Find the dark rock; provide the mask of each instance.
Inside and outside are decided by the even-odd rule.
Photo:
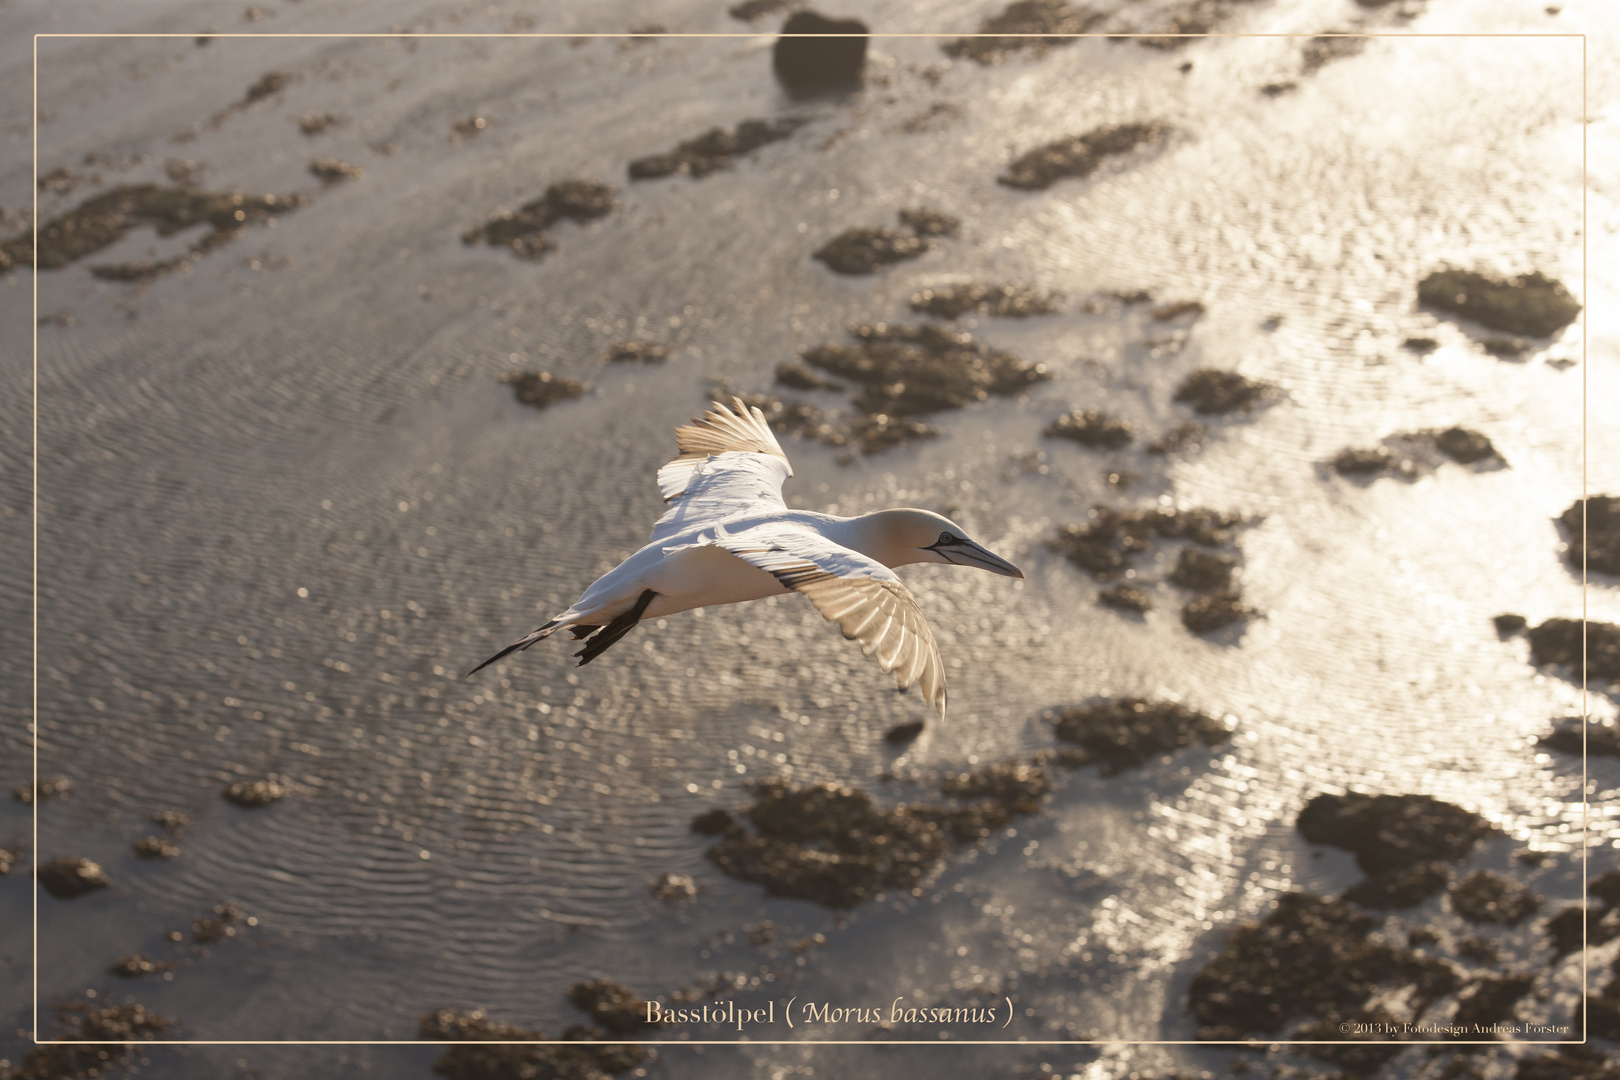
[[[1494,942],[1485,938],[1474,936],[1459,938],[1456,944],[1456,951],[1459,956],[1486,965],[1494,965],[1500,962],[1500,951]]]
[[[483,242],[493,246],[506,247],[521,258],[538,259],[557,247],[544,230],[564,218],[581,223],[603,217],[616,209],[616,187],[590,180],[571,180],[550,185],[542,196],[523,205],[514,211],[502,211],[491,215],[484,224],[463,234],[462,242],[470,245]]]
[[[667,360],[669,350],[665,346],[651,342],[639,341],[614,342],[606,352],[604,359],[608,362],[624,363],[661,364]]]
[[[167,963],[156,963],[143,954],[138,953],[120,958],[109,967],[109,972],[124,978],[133,978],[170,969],[174,965]]]
[[[808,119],[788,117],[772,121],[753,119],[743,121],[734,128],[714,128],[697,137],[681,142],[671,151],[635,159],[628,165],[628,174],[631,180],[654,179],[677,174],[687,175],[694,179],[701,179],[715,172],[731,167],[734,161],[772,143],[785,140],[807,123]]]
[[[587,385],[573,378],[544,372],[521,371],[499,373],[496,380],[512,385],[515,396],[520,403],[539,409],[545,408],[556,403],[580,397],[589,389]]]
[[[1196,634],[1209,633],[1241,621],[1255,615],[1256,611],[1242,603],[1241,597],[1237,592],[1204,593],[1187,602],[1182,609],[1181,620],[1185,628]]]
[[[1473,922],[1497,923],[1516,926],[1539,908],[1543,899],[1528,889],[1499,874],[1484,869],[1473,873],[1455,885],[1450,892],[1452,910],[1467,920]]]
[[[1351,35],[1343,31],[1330,31],[1325,34],[1310,38],[1302,48],[1302,71],[1307,74],[1314,72],[1332,61],[1356,55],[1363,51],[1368,39],[1364,36]]]
[[[955,319],[970,312],[985,316],[1021,318],[1055,313],[1057,297],[1029,287],[1009,284],[1001,285],[962,284],[954,286],[920,290],[909,299],[909,306],[913,311],[947,319]]]
[[[1188,375],[1174,393],[1173,401],[1190,404],[1199,415],[1223,415],[1238,411],[1246,411],[1265,400],[1274,392],[1270,384],[1250,379],[1236,372],[1211,369],[1200,369]]]
[[[247,226],[265,223],[278,214],[292,211],[304,203],[301,196],[247,195],[240,193],[213,193],[145,184],[118,186],[89,199],[67,213],[43,224],[39,230],[38,268],[59,269],[114,244],[137,226],[152,226],[159,236],[168,236],[200,224],[212,226],[212,231],[197,241],[192,250],[204,253],[238,236]],[[7,241],[0,249],[19,265],[31,264],[34,257],[32,236],[27,233]]]
[[[1018,814],[1034,813],[1038,810],[1040,801],[1050,790],[1050,779],[1043,768],[1012,763],[1002,763],[984,767],[975,771],[947,776],[941,783],[941,792],[952,797],[972,799],[988,799]]]
[[[135,853],[144,858],[162,858],[167,859],[177,857],[180,853],[180,846],[169,838],[161,835],[148,835],[137,841],[134,846]]]
[[[1512,1020],[1515,1005],[1530,992],[1534,981],[1530,976],[1511,975],[1482,979],[1458,997],[1458,1008],[1451,1023],[1471,1028],[1475,1025],[1488,1026]]]
[[[997,15],[980,22],[978,35],[1016,34],[1021,35],[1076,35],[1085,33],[1106,18],[1106,13],[1073,7],[1064,0],[1017,0]],[[1062,36],[1029,36],[1007,37],[976,36],[956,39],[940,46],[948,56],[972,60],[985,65],[999,63],[1017,51],[1030,48],[1038,57],[1049,48],[1070,45],[1075,38]]]
[[[1487,353],[1498,358],[1509,360],[1520,360],[1530,350],[1531,346],[1529,342],[1521,338],[1491,337],[1482,342],[1482,346]]]
[[[1610,1055],[1598,1050],[1578,1045],[1563,1046],[1559,1051],[1534,1057],[1520,1058],[1515,1071],[1514,1080],[1620,1080],[1620,1063],[1613,1060]]]
[[[799,364],[778,364],[775,370],[775,379],[777,383],[794,389],[807,390],[823,389],[840,390],[844,388],[842,384],[832,380],[823,378]]]
[[[692,821],[690,827],[692,831],[705,836],[719,835],[733,829],[740,827],[730,813],[722,808],[715,808],[695,817]]]
[[[1098,170],[1107,158],[1127,153],[1144,144],[1163,140],[1170,130],[1165,124],[1153,121],[1098,127],[1084,134],[1048,143],[1017,158],[997,179],[1004,185],[1023,190],[1044,190],[1061,179],[1086,177]]]
[[[52,1003],[51,1008],[64,1029],[55,1039],[37,1044],[23,1056],[19,1070],[5,1073],[9,1080],[73,1080],[108,1076],[112,1068],[124,1068],[131,1065],[136,1043],[149,1043],[165,1031],[178,1025],[174,1019],[151,1012],[137,1002],[99,1007],[93,1002]]]
[[[615,1034],[631,1033],[645,1026],[662,1026],[647,1021],[647,1002],[626,988],[608,980],[600,979],[591,982],[578,984],[570,989],[568,996],[570,1002],[589,1015],[598,1024]]]
[[[54,798],[70,796],[76,787],[71,780],[63,775],[39,778],[37,792],[38,801],[42,803]],[[36,789],[30,785],[22,785],[13,789],[13,796],[17,801],[30,805],[35,802]]]
[[[1570,905],[1547,919],[1544,928],[1550,939],[1556,959],[1581,950],[1583,945],[1582,937],[1584,924],[1585,946],[1596,947],[1620,936],[1620,910],[1602,903],[1591,908]]]
[[[913,721],[897,725],[889,730],[884,737],[884,741],[891,745],[900,745],[911,742],[921,734],[925,727],[924,721]]]
[[[1413,907],[1445,890],[1450,881],[1450,873],[1446,862],[1432,861],[1391,870],[1370,876],[1345,891],[1342,898],[1363,907],[1377,909],[1403,909]]]
[[[1196,300],[1185,300],[1168,303],[1157,307],[1151,313],[1153,319],[1157,321],[1168,321],[1190,317],[1195,320],[1203,316],[1206,311],[1205,305]]]
[[[139,260],[129,263],[94,265],[89,268],[91,275],[97,279],[127,282],[139,282],[152,280],[189,265],[191,260],[187,254],[159,260]]]
[[[689,875],[667,872],[662,874],[652,883],[652,895],[665,903],[675,904],[695,898],[700,891],[694,879]]]
[[[785,90],[796,96],[854,89],[860,87],[868,41],[869,28],[857,19],[834,20],[811,11],[798,11],[785,22],[773,50],[773,72]]]
[[[1538,665],[1547,664],[1570,665],[1579,671],[1582,658],[1583,623],[1579,620],[1554,618],[1528,630],[1532,662]],[[1586,673],[1593,678],[1620,679],[1620,625],[1593,621],[1584,623]]]
[[[1527,625],[1527,619],[1522,615],[1511,613],[1504,613],[1493,617],[1492,622],[1498,634],[1504,637],[1512,636],[1524,630]]]
[[[345,180],[360,178],[364,174],[361,168],[335,158],[324,158],[313,161],[309,167],[309,172],[326,184],[330,184]]]
[[[1587,570],[1620,576],[1620,496],[1599,495],[1574,502],[1557,518],[1569,542],[1565,558],[1572,567],[1579,569],[1584,565]]]
[[[962,407],[995,395],[1011,395],[1052,377],[1042,364],[1029,365],[1011,354],[988,348],[965,333],[956,333],[932,324],[908,326],[878,324],[851,329],[859,345],[826,344],[804,351],[803,360],[811,366],[864,386],[854,405],[869,416],[906,417]]]
[[[292,81],[293,77],[291,73],[280,71],[272,71],[264,74],[246,90],[243,100],[244,104],[252,104],[281,91]]]
[[[1332,466],[1338,474],[1350,476],[1362,476],[1398,470],[1399,462],[1395,455],[1387,448],[1381,446],[1368,448],[1347,448],[1339,452],[1332,461]]]
[[[1480,433],[1458,427],[1453,427],[1439,433],[1434,437],[1437,448],[1451,458],[1461,464],[1471,464],[1499,456],[1489,438]]]
[[[1060,417],[1044,430],[1045,436],[1066,438],[1091,448],[1120,449],[1130,444],[1131,437],[1131,426],[1122,419],[1098,410],[1086,410],[1070,413]]]
[[[769,14],[774,14],[790,6],[795,0],[743,0],[745,1],[728,8],[728,14],[739,21],[750,22]]]
[[[1612,908],[1620,905],[1620,871],[1612,870],[1587,881],[1587,894],[1605,907]]]
[[[729,876],[763,885],[770,894],[809,900],[833,908],[855,907],[885,888],[908,889],[920,883],[945,853],[945,837],[938,823],[923,819],[907,807],[879,810],[865,792],[825,784],[794,788],[779,779],[753,785],[757,801],[745,810],[759,835],[728,836],[709,850],[708,857]]]
[[[1435,339],[1430,337],[1414,336],[1403,340],[1402,347],[1419,355],[1425,355],[1438,349],[1440,343]]]
[[[1416,863],[1437,860],[1458,861],[1468,856],[1477,841],[1495,831],[1491,825],[1475,813],[1425,795],[1371,795],[1353,792],[1344,795],[1320,794],[1313,798],[1300,813],[1297,826],[1306,840],[1353,851],[1362,870],[1372,875],[1408,867]]]
[[[1585,1034],[1613,1041],[1620,1041],[1620,1000],[1606,995],[1591,995],[1585,999],[1587,1028]],[[1582,1036],[1582,1013],[1581,1004],[1577,1002],[1573,1017],[1573,1026],[1576,1039]]]
[[[1420,303],[1471,319],[1492,329],[1539,338],[1551,337],[1575,320],[1581,309],[1563,284],[1538,272],[1503,279],[1472,271],[1445,269],[1430,274],[1417,285]]]
[[[307,136],[315,136],[344,123],[344,118],[336,113],[327,112],[323,114],[310,114],[299,117],[297,122],[302,133]]]
[[[1189,546],[1180,552],[1176,565],[1168,578],[1173,584],[1201,593],[1225,593],[1231,589],[1236,560],[1229,556]]]
[[[244,922],[250,925],[257,920],[244,920],[242,911],[233,904],[222,904],[214,906],[212,915],[202,916],[193,919],[192,924],[193,939],[198,944],[207,944],[236,936],[239,930],[238,922]]]
[[[237,781],[227,786],[222,793],[227,800],[241,808],[258,808],[266,806],[285,798],[289,793],[288,788],[278,779],[272,777],[267,779]]]
[[[1348,1035],[1341,1030],[1339,1022],[1314,1021],[1301,1026],[1291,1033],[1293,1039],[1315,1041],[1339,1040],[1334,1045],[1309,1045],[1302,1048],[1309,1056],[1339,1065],[1350,1076],[1362,1076],[1376,1072],[1405,1049],[1401,1043],[1392,1041],[1391,1035],[1377,1029]],[[1359,1009],[1350,1014],[1357,1020],[1369,1024],[1387,1023],[1394,1018],[1379,1009]]]
[[[1260,88],[1261,94],[1268,97],[1278,97],[1298,90],[1299,85],[1294,79],[1263,84]]]
[[[1128,698],[1105,699],[1094,703],[1045,710],[1042,717],[1053,723],[1057,739],[1081,747],[1088,755],[1085,760],[1099,762],[1104,775],[1112,775],[1124,769],[1139,766],[1160,755],[1193,745],[1214,746],[1229,740],[1232,734],[1222,722],[1178,703]]]
[[[1100,591],[1098,601],[1105,606],[1121,610],[1144,612],[1152,609],[1151,600],[1147,593],[1140,589],[1130,585],[1120,584]]]
[[[1426,945],[1431,945],[1439,943],[1441,939],[1433,929],[1419,926],[1409,931],[1407,937],[1407,942],[1410,947],[1415,948]]]
[[[1353,1018],[1377,989],[1411,986],[1416,1014],[1457,986],[1457,977],[1446,964],[1391,945],[1367,940],[1379,922],[1342,901],[1289,892],[1263,921],[1244,924],[1230,935],[1222,952],[1196,974],[1189,988],[1189,1004],[1199,1024],[1199,1040],[1232,1039],[1275,1034],[1295,1017],[1310,1017],[1334,1024]]]
[[[1198,422],[1189,420],[1178,425],[1147,446],[1148,453],[1162,455],[1187,450],[1195,450],[1199,448],[1206,434],[1205,426]]]
[[[503,1022],[489,1020],[482,1011],[463,1013],[443,1009],[420,1016],[418,1033],[426,1040],[455,1043],[434,1063],[433,1071],[449,1080],[595,1080],[629,1071],[647,1059],[646,1050],[632,1044],[582,1045],[606,1035],[598,1029],[581,1026],[564,1031],[562,1043],[533,1044],[547,1037],[536,1031]]]
[[[65,899],[78,897],[110,885],[110,881],[100,865],[88,859],[75,857],[62,857],[49,860],[40,864],[36,872],[37,880],[52,896]]]
[[[1091,521],[1085,525],[1064,525],[1046,546],[1104,582],[1121,576],[1133,557],[1152,548],[1155,538],[1184,539],[1209,547],[1231,544],[1234,527],[1241,521],[1237,516],[1202,508],[1176,510],[1162,507],[1149,510],[1120,510],[1097,505],[1091,512]]]
[[[846,230],[815,252],[812,257],[824,263],[835,272],[848,275],[871,274],[883,266],[919,257],[930,248],[927,241],[916,236],[904,234],[886,227],[857,227]]]
[[[901,224],[910,229],[919,237],[954,237],[960,234],[961,220],[940,210],[925,208],[902,209],[898,215]]]

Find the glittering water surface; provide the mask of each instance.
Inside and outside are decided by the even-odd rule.
[[[723,970],[751,977],[736,1001],[1015,1005],[1014,1023],[949,1038],[1189,1040],[1186,983],[1237,922],[1260,915],[1288,888],[1333,894],[1359,877],[1347,854],[1312,850],[1292,828],[1299,807],[1322,790],[1431,794],[1478,811],[1507,834],[1475,857],[1559,901],[1579,895],[1582,763],[1536,747],[1550,720],[1584,708],[1578,678],[1530,666],[1524,638],[1499,639],[1493,614],[1620,620],[1620,589],[1569,571],[1554,518],[1582,493],[1620,490],[1615,338],[1579,323],[1516,363],[1485,354],[1475,329],[1415,307],[1415,281],[1440,264],[1549,273],[1599,313],[1617,287],[1612,74],[1581,37],[1391,37],[1301,76],[1298,37],[1212,38],[1169,53],[1095,39],[988,67],[944,60],[937,38],[876,40],[865,91],[795,104],[769,80],[769,39],[216,39],[203,48],[186,38],[41,40],[39,173],[69,165],[80,186],[39,194],[46,218],[113,184],[167,183],[166,162],[193,161],[201,189],[306,195],[307,203],[147,285],[98,281],[86,267],[185,254],[204,234],[139,230],[38,286],[38,410],[37,713],[30,689],[29,560],[1,570],[6,786],[28,781],[31,713],[39,720],[39,768],[78,785],[38,813],[38,855],[95,858],[114,886],[82,900],[39,900],[39,995],[134,994],[202,1040],[413,1039],[419,1013],[470,1006],[553,1034],[581,1020],[565,989],[601,976],[657,997]],[[961,321],[961,328],[1054,374],[1025,394],[931,417],[943,437],[843,464],[837,450],[790,437],[789,505],[852,514],[895,504],[942,509],[1027,571],[1027,582],[926,566],[904,571],[948,662],[952,714],[901,754],[881,734],[926,714],[796,596],[655,620],[585,670],[554,639],[464,682],[461,672],[560,608],[643,540],[660,507],[652,475],[717,379],[744,393],[770,391],[774,367],[862,322],[918,322],[905,303],[918,288],[966,281],[1031,283],[1064,295],[1059,315]],[[720,876],[687,823],[765,776],[855,784],[886,802],[927,799],[937,776],[1050,748],[1043,709],[1106,695],[1169,698],[1231,720],[1234,739],[1113,776],[1062,770],[1043,812],[952,856],[927,888],[839,915]],[[1043,544],[1096,505],[1237,511],[1247,623],[1198,638],[1181,627],[1169,546],[1135,563],[1156,609],[1128,618],[1095,603],[1098,585]],[[201,4],[153,4],[31,30],[569,32],[642,28],[735,33],[722,4],[578,5],[541,12],[356,4],[342,15],[285,4],[258,23]],[[1331,2],[1245,5],[1222,30],[1277,34],[1350,27],[1420,34],[1604,32],[1602,4],[1434,3],[1403,18]],[[994,182],[1013,156],[1057,137],[1148,118],[1174,129],[1164,144],[1038,193]],[[1340,478],[1325,463],[1344,447],[1455,424],[1487,433],[1508,467],[1439,466],[1413,480]],[[557,248],[537,263],[458,238],[566,178],[617,184],[616,212],[548,230]],[[28,271],[6,277],[5,535],[21,549],[29,538]],[[1099,1078],[1153,1063],[1225,1067],[1213,1050],[1000,1048],[949,1056],[896,1053],[887,1068],[964,1076],[1089,1060]],[[961,235],[871,277],[836,276],[808,256],[847,226],[889,226],[915,206],[960,217]],[[786,116],[810,123],[710,177],[629,182],[625,164],[719,125]],[[1198,367],[1233,369],[1279,388],[1256,412],[1211,420],[1201,449],[1161,457],[1141,447],[1192,415],[1172,391]],[[860,1067],[870,1050],[753,1049],[663,1054],[670,1076]],[[0,881],[7,1016],[29,1023],[27,872]],[[249,1063],[276,1075],[384,1064],[424,1076],[433,1051],[257,1050]],[[1106,408],[1135,427],[1130,450],[1094,451],[1039,433],[1074,408]],[[855,4],[874,28],[971,30],[990,8]],[[584,379],[589,395],[536,413],[494,377],[523,367]],[[167,938],[226,901],[259,922],[205,952]],[[1612,760],[1591,761],[1587,829],[1597,848],[1618,842]],[[29,202],[26,104],[9,102],[3,203]],[[190,813],[177,860],[140,861],[130,850],[161,808]],[[1196,322],[1165,323],[1105,295],[1135,288],[1206,307]],[[270,809],[240,810],[219,797],[227,782],[272,774],[293,793]],[[179,962],[173,979],[118,983],[105,968],[131,951]],[[669,347],[662,366],[602,363],[608,344],[637,338]],[[867,1039],[863,1024],[754,1032],[755,1039]],[[660,873],[691,874],[701,895],[672,907],[649,889]],[[323,187],[306,169],[324,156],[361,166],[363,177]],[[285,90],[236,110],[248,85],[272,69],[293,73]],[[1539,937],[1501,935],[1512,963],[1546,963]],[[28,837],[28,808],[0,806],[0,843]],[[1152,29],[1150,5],[1123,5],[1106,29]],[[200,1048],[169,1062],[181,1076],[229,1061]],[[26,36],[7,34],[12,83],[27,75]],[[294,121],[329,111],[343,122],[310,137]],[[743,929],[767,918],[777,940],[755,947]],[[1509,858],[1525,846],[1554,855],[1537,870]],[[1609,718],[1612,692],[1584,703]]]

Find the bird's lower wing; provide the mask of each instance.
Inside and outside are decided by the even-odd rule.
[[[747,513],[786,509],[781,493],[783,483],[793,471],[761,411],[735,399],[734,410],[717,402],[705,417],[676,429],[679,455],[658,471],[658,485],[668,508],[655,527],[649,542],[657,542],[688,531],[695,524],[705,524]]]
[[[772,575],[786,587],[804,594],[825,618],[838,624],[846,638],[859,641],[865,654],[875,658],[884,672],[893,672],[901,689],[916,685],[943,719],[945,713],[946,691],[943,667],[934,636],[910,592],[888,567],[805,529],[780,526],[750,529],[736,534],[720,534],[713,543]]]

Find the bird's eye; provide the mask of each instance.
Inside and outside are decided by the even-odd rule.
[[[941,533],[937,543],[942,545],[954,542],[955,538],[950,532],[946,531]]]

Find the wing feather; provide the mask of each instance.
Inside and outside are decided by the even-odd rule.
[[[661,468],[657,475],[660,492],[669,507],[654,527],[650,542],[657,542],[689,529],[693,525],[719,521],[741,513],[785,508],[780,487],[793,471],[762,412],[734,397],[735,411],[717,402],[705,416],[675,430],[679,455]]]
[[[901,689],[916,685],[943,719],[946,700],[945,679],[936,641],[912,594],[889,568],[804,527],[785,523],[757,527],[732,534],[719,529],[713,543],[775,576],[784,585],[805,595],[825,618],[838,625],[846,638],[860,642],[864,654],[873,657],[884,672],[893,672]]]

